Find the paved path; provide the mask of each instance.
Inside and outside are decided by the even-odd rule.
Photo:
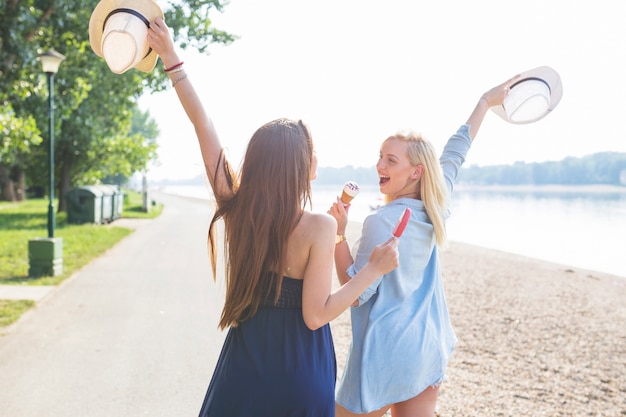
[[[58,287],[50,285],[48,286],[42,285],[0,285],[0,300],[26,300],[41,301],[56,289]]]
[[[57,417],[192,416],[197,415],[224,337],[216,328],[223,301],[220,285],[213,283],[207,251],[207,229],[212,211],[208,201],[157,194],[153,197],[166,205],[160,218],[145,222],[120,243],[40,299],[36,307],[0,336],[0,416],[5,417]]]

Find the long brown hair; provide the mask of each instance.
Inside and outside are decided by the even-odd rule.
[[[226,296],[219,326],[223,329],[229,326],[235,327],[255,314],[263,298],[272,294],[278,299],[282,282],[287,240],[299,220],[306,205],[311,203],[310,175],[313,156],[313,144],[307,127],[300,121],[279,119],[261,126],[251,138],[241,167],[240,175],[236,176],[223,157],[217,169],[223,169],[229,186],[233,193],[226,198],[216,196],[218,207],[211,221],[209,236],[214,279],[216,270],[216,238],[215,223],[220,219],[224,220],[225,229],[226,277]]]

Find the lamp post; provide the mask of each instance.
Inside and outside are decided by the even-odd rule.
[[[41,61],[43,69],[47,76],[48,80],[48,88],[49,92],[48,103],[49,125],[49,194],[48,217],[47,226],[49,239],[54,237],[55,224],[54,205],[54,116],[54,76],[57,72],[60,64],[66,57],[52,49],[38,55],[38,59]]]
[[[48,79],[49,96],[48,101],[49,125],[49,199],[47,225],[48,231],[48,238],[38,238],[29,240],[28,244],[29,260],[29,277],[37,277],[45,275],[50,276],[56,276],[61,274],[63,269],[62,248],[62,239],[54,237],[55,222],[54,203],[54,191],[55,187],[54,174],[54,120],[53,116],[54,110],[54,76],[58,70],[59,65],[65,58],[63,55],[52,49],[37,56],[41,62]]]

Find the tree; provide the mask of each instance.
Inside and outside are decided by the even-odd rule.
[[[127,134],[121,135],[107,143],[107,147],[98,157],[104,162],[100,168],[100,172],[94,173],[87,171],[81,182],[89,183],[88,178],[92,176],[105,179],[105,182],[121,185],[135,172],[144,170],[148,162],[155,159],[157,148],[156,139],[159,133],[158,127],[155,121],[149,117],[149,113],[136,108],[131,112],[132,116]],[[125,158],[118,158],[119,154],[124,154]]]
[[[459,175],[459,182],[487,185],[500,184],[512,185],[529,184],[544,185],[551,184],[574,185],[600,184],[617,185],[626,185],[624,179],[626,175],[626,153],[608,152],[602,152],[580,158],[568,157],[560,161],[550,161],[538,163],[531,163],[517,162],[512,165],[500,165],[480,167],[475,165],[462,168]]]
[[[126,170],[142,170],[155,155],[153,137],[144,136],[150,129],[144,131],[139,127],[132,127],[133,114],[139,112],[136,103],[145,90],[160,91],[168,86],[168,80],[161,68],[146,74],[133,69],[121,75],[113,74],[104,61],[96,56],[89,45],[88,26],[90,15],[96,5],[97,0],[0,0],[0,109],[0,118],[3,122],[0,129],[0,185],[9,190],[18,180],[17,194],[24,194],[24,186],[46,188],[47,166],[47,133],[43,139],[40,131],[47,132],[47,91],[45,78],[36,59],[37,54],[52,47],[66,56],[55,79],[55,162],[58,196],[62,197],[75,181],[97,181],[120,174],[127,175]],[[166,20],[182,50],[191,47],[205,53],[211,43],[231,43],[236,37],[213,27],[209,16],[212,11],[221,12],[228,2],[220,0],[180,0],[164,10]],[[148,115],[143,115],[134,121],[150,122]],[[14,195],[2,194],[3,198],[15,199]]]
[[[21,192],[24,188],[24,178],[22,174],[26,156],[29,154],[31,147],[36,146],[41,142],[41,138],[40,133],[32,116],[21,118],[16,117],[12,108],[9,104],[0,110],[0,191],[2,200],[13,201],[20,201],[25,197]]]

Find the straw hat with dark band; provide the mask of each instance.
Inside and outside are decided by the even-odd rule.
[[[131,68],[146,72],[152,71],[155,66],[158,57],[147,43],[146,35],[151,21],[158,17],[163,17],[163,13],[160,7],[152,0],[101,0],[92,13],[89,24],[89,37],[91,46],[96,55],[104,58],[112,72],[120,74]]]

